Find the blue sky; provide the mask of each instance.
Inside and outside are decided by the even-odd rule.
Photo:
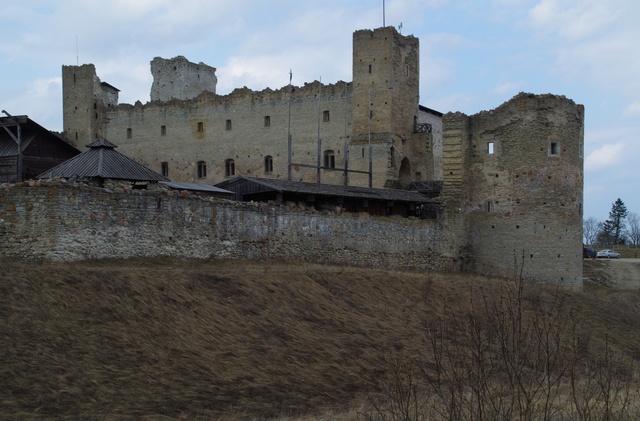
[[[62,130],[61,65],[95,63],[100,79],[120,89],[120,103],[148,102],[152,79],[149,64],[156,55],[166,58],[183,55],[193,62],[203,62],[217,68],[219,95],[244,86],[257,90],[282,87],[288,83],[289,69],[293,69],[293,83],[298,85],[322,78],[323,83],[351,80],[352,32],[358,29],[373,29],[383,25],[383,0],[264,1],[242,0],[24,0],[17,2],[3,1],[0,31],[0,108],[14,115],[26,115],[51,130]],[[640,148],[637,141],[640,134],[640,1],[631,0],[385,0],[385,25],[392,25],[420,39],[421,81],[420,104],[443,112],[458,111],[470,114],[495,108],[520,92],[562,94],[585,106],[585,216],[606,219],[612,203],[620,197],[631,212],[640,213]]]

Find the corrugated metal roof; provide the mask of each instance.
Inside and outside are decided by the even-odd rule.
[[[52,178],[56,177],[69,178],[91,178],[114,179],[137,181],[168,181],[167,178],[120,153],[115,150],[116,146],[105,139],[99,139],[87,145],[90,149],[72,158],[40,175],[35,178]]]
[[[233,194],[233,192],[210,185],[199,184],[168,181],[162,181],[159,183],[174,189],[181,190],[197,191],[213,193],[224,194]]]
[[[311,183],[278,179],[266,179],[240,176],[233,179],[217,184],[217,187],[233,190],[233,187],[242,183],[253,183],[258,184],[268,189],[280,192],[289,192],[331,196],[349,197],[365,199],[373,199],[403,202],[422,203],[432,202],[433,200],[417,192],[404,190],[392,189],[378,189],[362,187]]]

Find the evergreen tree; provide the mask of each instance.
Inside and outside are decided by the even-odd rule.
[[[604,241],[613,243],[615,245],[624,244],[625,240],[624,235],[624,221],[628,214],[628,211],[622,200],[619,197],[612,205],[611,211],[609,213],[609,219],[606,220],[603,225],[602,230],[598,237]]]

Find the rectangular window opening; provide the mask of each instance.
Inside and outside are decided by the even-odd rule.
[[[198,178],[206,178],[206,163],[203,161],[199,161],[197,164]]]
[[[127,128],[127,139],[131,139],[132,137],[132,130],[131,128]]]
[[[225,161],[225,176],[229,177],[230,176],[234,176],[235,174],[235,164],[233,160],[231,159],[229,159]]]
[[[494,154],[494,142],[488,142],[487,145],[487,153],[490,155]]]
[[[225,129],[228,130],[232,130],[232,121],[229,119],[227,119],[225,123]]]
[[[550,143],[550,155],[554,156],[558,156],[560,153],[559,146],[559,142],[555,142],[555,141]]]
[[[200,133],[204,132],[204,123],[202,122],[198,122],[197,125],[197,131]]]
[[[270,116],[265,116],[264,119],[264,127],[270,127],[271,123]]]
[[[323,122],[329,122],[330,120],[330,114],[329,110],[325,110],[324,112],[323,110]]]
[[[161,127],[161,136],[166,136],[166,127],[167,126],[163,125]]]

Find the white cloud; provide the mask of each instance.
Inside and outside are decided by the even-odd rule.
[[[640,101],[638,101],[630,104],[624,109],[622,115],[625,117],[629,117],[640,116]]]
[[[13,96],[3,101],[1,108],[13,115],[26,115],[30,118],[49,130],[62,131],[62,127],[59,123],[62,112],[61,96],[62,84],[61,77],[53,77],[51,78],[38,78],[27,85],[17,87],[16,91],[20,90],[20,95]]]
[[[513,82],[504,82],[494,87],[492,91],[495,94],[506,98],[514,96],[518,91],[520,84]]]
[[[590,37],[612,26],[620,15],[620,11],[612,6],[612,2],[605,3],[594,0],[542,0],[529,11],[529,16],[534,27],[545,32],[557,33],[571,40],[579,40]]]
[[[607,144],[600,147],[591,152],[585,159],[585,171],[591,171],[611,167],[617,165],[624,157],[625,148],[623,144],[617,143],[619,144]]]

